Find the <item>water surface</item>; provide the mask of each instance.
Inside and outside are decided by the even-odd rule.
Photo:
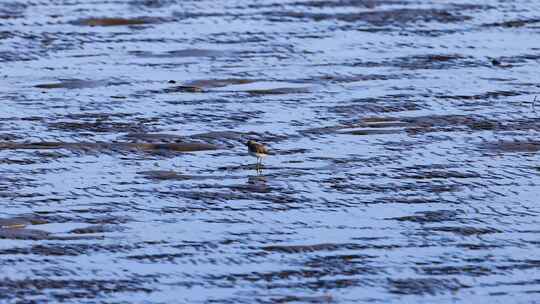
[[[440,1],[374,0],[186,1],[164,0],[105,1],[37,1],[7,0],[0,7],[0,179],[0,261],[2,268],[0,295],[4,302],[165,303],[451,303],[460,302],[493,303],[513,302],[528,303],[540,300],[538,193],[539,185],[540,117],[531,104],[540,87],[538,78],[540,6],[533,1]],[[259,175],[243,144],[248,140],[265,142],[273,152]]]

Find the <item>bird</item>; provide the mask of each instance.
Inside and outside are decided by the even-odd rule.
[[[492,65],[497,66],[501,66],[501,62],[498,60],[494,58],[491,60]]]
[[[260,165],[262,165],[262,159],[270,154],[267,147],[262,144],[256,142],[251,140],[250,140],[245,144],[247,145],[249,154],[257,158],[257,166],[256,168],[258,172],[260,169]]]

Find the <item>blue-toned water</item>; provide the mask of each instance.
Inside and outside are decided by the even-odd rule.
[[[418,1],[382,0],[176,1],[172,0],[94,1],[38,1],[6,0],[0,4],[0,260],[0,302],[11,303],[467,303],[540,303],[539,203],[540,102],[533,108],[534,96],[540,94],[539,62],[540,4],[534,1]],[[244,143],[251,139],[267,144],[273,154],[265,159],[263,172],[258,173]]]

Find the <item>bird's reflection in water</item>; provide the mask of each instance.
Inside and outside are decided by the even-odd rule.
[[[250,176],[249,176],[246,184],[246,188],[250,189],[253,192],[270,192],[270,188],[267,182],[268,182],[268,178],[266,176],[262,175],[259,173],[258,175]]]

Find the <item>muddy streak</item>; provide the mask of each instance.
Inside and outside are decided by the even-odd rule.
[[[119,26],[136,25],[140,25],[147,24],[152,22],[152,20],[148,18],[133,18],[129,19],[121,18],[90,18],[86,19],[82,19],[74,23],[89,26]]]
[[[535,95],[540,95],[537,68],[540,50],[537,44],[538,8],[534,1],[485,1],[478,5],[454,1],[351,0],[215,1],[139,0],[115,1],[34,1],[6,0],[0,6],[0,174],[0,298],[6,302],[41,302],[162,303],[374,303],[535,302],[540,284],[538,252],[539,116]],[[272,153],[258,167],[244,144],[250,139],[266,144]]]
[[[137,150],[149,152],[156,151],[192,152],[214,150],[218,149],[218,147],[212,145],[201,143],[122,143],[116,142],[112,143],[94,142],[80,142],[76,143],[56,142],[23,143],[22,143],[0,142],[0,150],[40,150],[55,149],[78,150],[123,150],[127,151],[132,150]]]

